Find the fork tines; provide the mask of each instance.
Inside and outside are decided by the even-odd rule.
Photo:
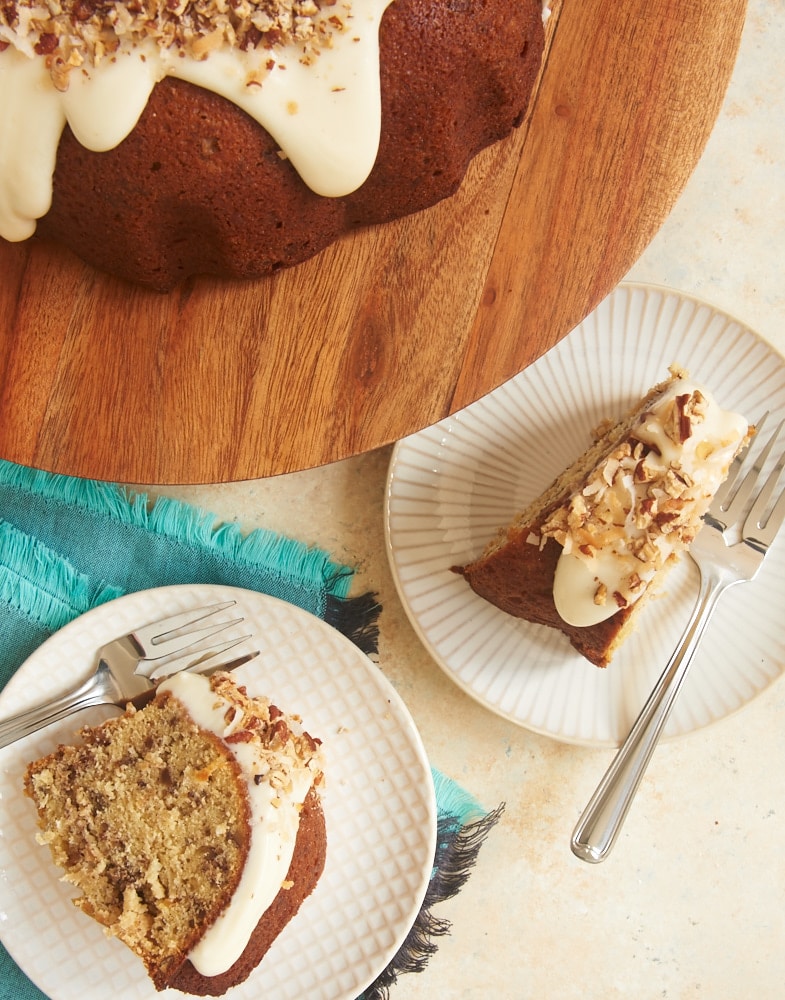
[[[785,450],[774,466],[754,502],[747,516],[743,530],[745,541],[759,551],[764,552],[772,543],[785,518],[785,488],[780,494],[767,516],[775,489],[785,466]],[[754,467],[743,482],[740,491],[745,487],[747,478],[757,469],[758,474],[762,470],[777,439],[785,423],[785,419],[780,423],[759,455]]]
[[[234,619],[230,622],[214,622],[199,629],[190,628],[207,619],[211,619],[220,612],[236,605],[236,601],[231,600],[213,605],[189,610],[143,627],[135,631],[135,635],[144,635],[144,639],[153,645],[157,645],[168,641],[187,629],[187,634],[192,637],[197,636],[201,632],[208,634],[219,626],[223,628],[242,621],[242,618]]]
[[[717,492],[706,519],[723,532],[731,525],[740,523],[776,442],[785,424],[783,419],[757,455],[751,467],[747,470],[750,449],[754,446],[754,439],[736,457],[723,484]],[[785,492],[781,494],[768,516],[766,514],[785,463],[785,452],[771,471],[747,514],[742,530],[742,538],[760,552],[764,552],[772,542],[785,517]],[[767,410],[757,422],[754,436],[759,436],[769,414]],[[736,483],[742,471],[745,473],[740,483]]]
[[[183,671],[193,671],[209,675],[219,669],[226,670],[232,669],[235,664],[235,659],[215,659],[232,649],[253,638],[253,634],[245,634],[216,645],[206,647],[200,643],[194,648],[189,647],[185,652],[175,653],[160,660],[153,661],[154,669],[143,669],[143,663],[137,671],[152,680],[156,681]],[[236,658],[238,662],[244,662],[258,655],[258,651]]]
[[[244,618],[240,617],[227,620],[214,617],[237,603],[231,600],[210,606],[192,609],[137,628],[127,636],[142,660],[152,659],[159,660],[166,656],[186,650],[192,650],[206,640],[242,622]]]

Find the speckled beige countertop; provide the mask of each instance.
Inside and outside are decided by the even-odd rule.
[[[358,568],[357,589],[377,591],[383,606],[379,666],[409,705],[433,764],[457,779],[489,808],[504,800],[506,812],[482,850],[476,871],[460,895],[438,909],[453,926],[424,973],[401,978],[392,998],[531,998],[557,1000],[629,997],[704,1000],[785,997],[785,685],[781,680],[733,717],[659,748],[614,852],[604,864],[590,867],[573,857],[568,843],[573,826],[610,759],[610,751],[579,748],[536,735],[491,714],[453,684],[422,648],[397,597],[386,556],[383,523],[384,488],[390,449],[384,449],[330,466],[274,479],[225,485],[149,490],[188,500],[246,528],[264,526],[320,546]],[[703,157],[669,219],[628,277],[696,294],[739,319],[785,353],[785,60],[785,0],[751,0],[739,58],[721,115]]]

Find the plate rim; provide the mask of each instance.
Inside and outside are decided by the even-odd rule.
[[[426,633],[409,601],[395,557],[391,519],[395,477],[401,454],[414,441],[441,428],[447,429],[467,411],[482,407],[484,402],[525,375],[527,367],[482,397],[430,426],[413,433],[395,443],[387,467],[384,504],[384,532],[387,560],[397,593],[410,624],[429,655],[450,680],[471,699],[494,714],[529,732],[569,745],[592,749],[619,749],[623,739],[585,737],[560,733],[515,716],[476,690],[447,664]],[[655,294],[693,305],[725,320],[760,342],[769,352],[778,357],[785,369],[785,356],[766,338],[736,316],[696,294],[653,282],[622,280],[598,302],[592,310],[569,330],[562,339],[545,353],[552,353],[619,291]],[[660,737],[660,742],[672,742],[689,738],[732,718],[767,691],[785,675],[785,664],[781,664],[777,675],[772,677],[750,698],[723,714],[685,731],[671,733],[666,730]]]
[[[376,958],[373,972],[335,994],[335,1000],[355,1000],[386,968],[403,943],[421,910],[431,878],[437,838],[437,811],[435,790],[430,762],[419,730],[405,701],[386,676],[365,653],[342,632],[315,614],[279,597],[229,585],[205,583],[162,585],[124,594],[84,612],[54,632],[23,661],[0,693],[0,711],[11,701],[13,711],[23,710],[23,706],[14,706],[18,688],[24,685],[24,673],[30,661],[35,662],[45,647],[47,651],[62,642],[64,632],[67,639],[104,618],[111,619],[113,609],[120,603],[132,606],[158,596],[162,597],[161,616],[168,615],[164,604],[167,594],[175,598],[184,595],[193,596],[195,606],[221,595],[253,602],[261,613],[265,606],[275,615],[275,608],[285,608],[288,615],[300,620],[305,628],[326,629],[333,638],[369,677],[389,706],[394,706],[400,728],[419,762],[422,772],[422,804],[426,810],[427,830],[424,830],[419,882],[411,903],[392,941]],[[6,933],[0,926],[0,940],[18,967],[37,988],[42,989],[29,962],[19,957],[14,934],[9,944]],[[245,984],[239,984],[224,995],[231,996]],[[1,758],[8,748],[0,751],[0,768],[5,771]],[[64,993],[61,1000],[70,1000],[72,994]],[[51,864],[52,871],[57,878],[58,869]],[[244,983],[252,982],[253,971]],[[150,998],[156,995],[151,984]]]

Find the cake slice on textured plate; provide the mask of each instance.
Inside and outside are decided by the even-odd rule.
[[[253,698],[226,673],[207,677],[183,672],[161,685],[153,702],[83,731],[80,745],[64,746],[28,766],[24,787],[38,809],[41,842],[49,845],[54,861],[82,894],[73,902],[138,955],[157,989],[173,987],[187,993],[219,995],[246,978],[319,880],[325,862],[326,832],[318,792],[323,776],[320,743],[303,730],[298,718],[285,715],[265,699]]]
[[[632,629],[647,599],[661,587],[665,574],[694,538],[713,496],[726,476],[733,457],[748,442],[751,429],[743,416],[722,409],[707,389],[691,380],[686,372],[673,366],[668,379],[652,388],[634,409],[616,423],[597,432],[595,443],[489,543],[477,560],[457,568],[477,594],[509,614],[561,630],[581,655],[603,668]]]

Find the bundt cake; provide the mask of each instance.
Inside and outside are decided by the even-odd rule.
[[[24,789],[37,805],[41,842],[48,845],[54,861],[82,894],[73,902],[139,956],[157,990],[171,988],[198,995],[218,995],[247,978],[318,881],[325,862],[326,832],[318,791],[322,778],[320,746],[293,717],[288,717],[265,699],[251,697],[225,673],[207,677],[183,673],[160,685],[154,699],[137,712],[131,705],[124,715],[83,730],[80,745],[65,745],[27,767]]]
[[[7,137],[0,152],[0,236],[14,242],[37,235],[61,242],[98,268],[163,291],[193,273],[255,278],[309,258],[352,228],[394,220],[432,205],[455,192],[473,155],[511,132],[523,119],[540,65],[544,42],[542,0],[81,0],[39,6],[34,0],[5,0],[0,7],[0,133]]]
[[[560,630],[580,654],[599,667],[607,666],[618,647],[629,634],[648,597],[658,591],[669,568],[693,540],[715,492],[727,475],[732,458],[748,441],[751,430],[743,416],[722,409],[707,391],[674,366],[668,379],[652,388],[637,406],[618,422],[597,432],[595,443],[489,543],[477,560],[457,569],[478,595],[513,616]]]

